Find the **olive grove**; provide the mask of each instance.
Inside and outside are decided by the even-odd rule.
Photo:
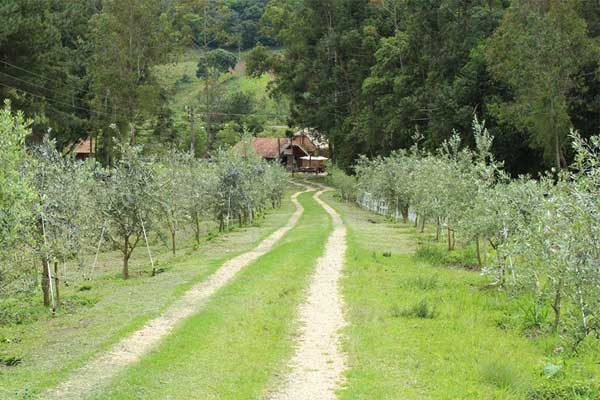
[[[270,207],[278,207],[281,203],[287,176],[281,167],[267,162],[246,149],[243,154],[234,150],[219,152],[212,160],[200,160],[189,154],[172,151],[163,159],[146,156],[142,147],[125,143],[117,144],[117,157],[112,166],[104,167],[92,159],[82,161],[60,151],[54,141],[47,138],[26,146],[25,139],[31,135],[29,124],[20,113],[14,114],[8,102],[0,113],[0,159],[3,167],[0,171],[0,294],[8,296],[18,293],[26,295],[41,289],[44,304],[55,311],[60,305],[59,288],[67,274],[60,271],[67,263],[79,265],[78,275],[89,280],[94,277],[94,269],[100,250],[119,251],[122,256],[122,275],[124,279],[130,278],[129,262],[135,249],[142,245],[146,247],[155,274],[150,245],[167,233],[170,239],[170,250],[176,255],[178,233],[188,230],[197,245],[204,231],[208,232],[215,223],[223,230],[230,230],[234,221],[241,226],[255,222]]]
[[[536,178],[525,176],[512,180],[490,153],[493,139],[482,122],[473,122],[474,150],[461,145],[461,137],[457,132],[434,153],[420,151],[418,143],[409,151],[401,150],[387,157],[361,158],[355,166],[356,177],[342,175],[339,171],[330,177],[341,198],[355,197],[361,206],[406,222],[410,208],[416,226],[423,232],[426,223],[434,224],[436,240],[446,240],[448,251],[453,250],[457,242],[474,247],[478,266],[491,280],[491,286],[529,295],[539,304],[550,309],[553,316],[547,327],[555,332],[567,333],[575,348],[588,335],[600,336],[600,211],[600,136],[585,140],[574,132],[570,133],[576,160],[569,168],[561,171],[553,170]],[[353,197],[348,195],[349,187],[354,189]]]

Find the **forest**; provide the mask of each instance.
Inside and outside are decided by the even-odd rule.
[[[600,397],[600,2],[585,0],[3,0],[0,9],[0,399],[185,399],[192,388],[199,399],[459,399],[596,400]],[[327,161],[326,174],[299,173],[284,157],[304,148],[292,141],[300,131],[319,144],[318,156]],[[276,156],[261,153],[254,143],[268,137],[276,144]]]
[[[289,100],[289,113],[281,113],[282,125],[309,127],[329,139],[334,160],[346,168],[361,154],[376,155],[410,147],[411,137],[417,129],[425,136],[427,148],[434,149],[456,131],[467,131],[474,116],[486,121],[496,140],[492,151],[512,175],[539,172],[549,166],[565,167],[573,157],[567,133],[572,126],[586,138],[596,133],[598,122],[598,61],[599,7],[596,2],[586,0],[552,1],[503,0],[466,2],[449,0],[253,1],[248,0],[114,1],[9,0],[0,9],[4,25],[1,35],[0,93],[34,120],[33,130],[39,137],[49,129],[60,146],[92,133],[99,141],[99,155],[106,163],[112,150],[113,125],[123,137],[133,137],[140,143],[172,143],[187,147],[193,136],[213,147],[218,129],[232,120],[222,114],[234,114],[235,99],[217,101],[216,90],[205,91],[207,99],[195,99],[200,119],[192,135],[185,113],[169,107],[172,92],[159,84],[155,66],[177,62],[188,48],[204,52],[220,50],[233,57],[256,47],[247,57],[251,73],[275,72],[275,80],[270,86],[270,95]],[[232,66],[214,55],[204,59],[197,75],[213,88],[220,69]],[[283,52],[269,53],[268,48],[283,48]],[[250,128],[257,135],[264,124]],[[250,106],[245,113],[258,114]]]

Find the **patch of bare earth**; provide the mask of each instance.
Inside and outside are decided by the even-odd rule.
[[[175,304],[161,315],[147,323],[144,327],[122,340],[106,353],[101,355],[73,373],[69,378],[44,394],[43,399],[82,399],[99,389],[103,387],[128,366],[138,361],[146,354],[157,346],[163,338],[170,334],[176,325],[183,320],[198,312],[211,296],[233,279],[238,272],[266,253],[290,230],[296,225],[303,212],[303,208],[297,199],[300,194],[314,189],[308,187],[303,191],[295,193],[292,197],[292,202],[296,205],[296,210],[287,223],[264,240],[253,250],[240,255],[223,264],[217,271],[206,280],[193,287]]]
[[[318,259],[315,271],[313,275],[306,300],[299,309],[300,330],[295,353],[290,363],[290,371],[279,389],[265,397],[270,400],[327,400],[336,398],[335,392],[343,382],[343,374],[347,364],[345,355],[341,349],[340,331],[345,325],[339,281],[342,275],[343,263],[346,251],[346,229],[338,213],[318,197],[328,189],[324,189],[315,195],[315,199],[327,212],[332,217],[334,229],[327,242],[324,255]]]

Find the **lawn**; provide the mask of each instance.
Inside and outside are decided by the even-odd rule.
[[[347,385],[340,393],[341,399],[539,399],[597,399],[598,377],[600,373],[597,350],[565,362],[562,370],[551,378],[543,370],[552,362],[559,364],[560,339],[551,335],[530,336],[513,321],[522,312],[519,301],[501,290],[485,288],[488,281],[477,272],[432,263],[430,258],[415,257],[417,242],[428,241],[430,237],[417,234],[412,225],[393,224],[384,218],[336,201],[328,194],[326,199],[338,209],[348,227],[348,254],[343,284],[349,325],[345,331],[346,339],[345,348],[349,355],[351,368],[347,373]]]
[[[0,398],[16,399],[33,397],[45,388],[53,386],[72,370],[84,364],[95,355],[108,348],[129,333],[141,327],[145,322],[154,317],[180,297],[185,290],[205,278],[219,267],[224,261],[252,248],[261,240],[286,223],[295,208],[286,195],[282,208],[269,212],[261,225],[240,229],[205,240],[197,249],[190,245],[182,249],[177,257],[169,256],[165,247],[158,259],[164,272],[154,277],[149,275],[150,267],[144,248],[136,249],[133,278],[125,282],[120,276],[120,256],[116,253],[101,254],[97,278],[92,281],[73,281],[69,287],[61,286],[63,307],[55,318],[36,303],[28,306],[19,303],[19,310],[33,315],[22,323],[0,326],[0,357],[20,359],[20,363],[15,366],[0,366]],[[160,245],[153,249],[159,251]],[[42,300],[36,296],[34,301]]]
[[[158,349],[131,368],[113,383],[110,390],[92,398],[97,399],[259,399],[267,389],[278,383],[277,371],[284,371],[287,360],[291,357],[297,305],[302,301],[317,258],[323,253],[325,242],[331,230],[331,222],[324,210],[312,199],[312,194],[308,193],[300,196],[305,212],[298,224],[274,249],[243,270],[232,283],[215,295],[201,312],[182,323],[164,342]]]

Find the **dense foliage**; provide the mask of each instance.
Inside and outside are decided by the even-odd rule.
[[[575,347],[590,334],[600,339],[600,330],[597,322],[600,315],[599,232],[600,138],[596,136],[587,141],[574,132],[570,136],[574,144],[575,161],[568,170],[544,175],[535,180],[525,176],[512,180],[491,154],[493,139],[485,127],[476,120],[473,124],[475,151],[461,145],[461,138],[456,132],[434,153],[424,151],[416,144],[408,151],[398,151],[385,158],[361,159],[355,167],[357,177],[353,178],[336,173],[331,176],[342,198],[348,198],[349,179],[354,179],[354,196],[361,205],[377,212],[406,220],[410,210],[422,230],[426,222],[435,223],[437,240],[442,239],[442,229],[447,240],[448,250],[453,250],[457,241],[474,245],[479,266],[491,279],[494,286],[531,294],[537,307],[552,309],[555,317],[550,325],[554,331],[567,333]],[[542,318],[537,321],[542,329],[546,321]]]
[[[467,131],[474,114],[488,121],[489,128],[496,138],[492,151],[511,174],[541,171],[545,165],[564,167],[572,155],[566,133],[574,126],[586,137],[597,133],[598,125],[598,74],[597,39],[600,10],[595,2],[580,0],[478,0],[469,2],[450,0],[421,1],[417,0],[341,0],[319,1],[306,0],[298,2],[271,1],[273,10],[268,14],[270,26],[275,27],[286,49],[285,57],[272,65],[277,75],[277,92],[291,96],[294,123],[318,129],[329,139],[333,156],[339,165],[346,168],[360,155],[388,155],[394,150],[410,147],[415,127],[424,135],[424,146],[431,150],[439,146],[452,135],[452,130]]]
[[[183,149],[181,138],[185,133],[175,128],[177,116],[170,105],[171,99],[158,82],[154,68],[158,65],[171,65],[186,51],[196,50],[199,63],[205,69],[198,75],[205,77],[212,66],[220,72],[227,71],[240,60],[240,52],[260,42],[271,46],[276,42],[263,32],[260,22],[268,0],[188,0],[168,1],[156,0],[104,1],[88,0],[79,1],[61,0],[6,0],[0,6],[0,99],[10,98],[15,108],[23,111],[26,117],[31,119],[34,140],[39,140],[49,132],[60,148],[71,148],[74,141],[91,136],[96,140],[98,159],[107,167],[118,155],[117,143],[121,141],[140,144],[162,144],[166,141]],[[214,129],[208,120],[207,131],[214,136]],[[190,100],[190,106],[199,102],[199,98]],[[208,119],[208,111],[204,109],[203,119]]]

